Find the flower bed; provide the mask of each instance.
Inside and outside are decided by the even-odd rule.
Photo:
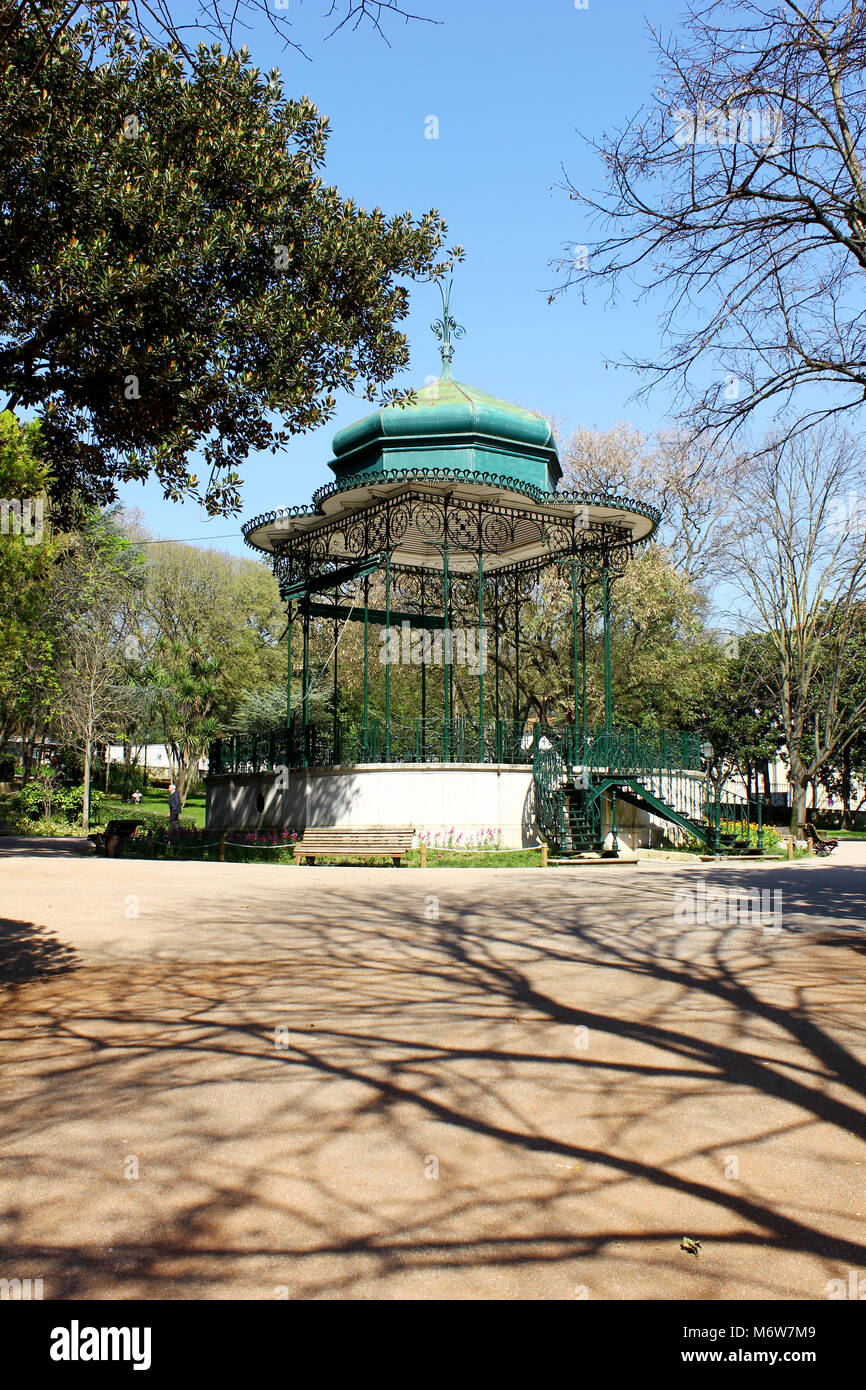
[[[501,849],[502,827],[480,829],[476,831],[454,833],[456,827],[452,826],[449,831],[423,832],[419,834],[419,843],[424,845],[429,850],[497,851]]]

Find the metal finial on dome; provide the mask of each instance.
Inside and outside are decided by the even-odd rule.
[[[431,322],[430,327],[436,337],[441,342],[440,353],[443,365],[442,376],[450,376],[450,366],[453,354],[452,337],[458,341],[465,336],[465,328],[457,323],[450,311],[450,299],[452,284],[452,280],[448,279],[447,286],[441,281],[437,281],[443,304],[442,318]]]

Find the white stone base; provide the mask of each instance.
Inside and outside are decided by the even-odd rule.
[[[399,763],[247,774],[231,774],[207,778],[207,827],[212,830],[289,828],[300,831],[308,826],[379,827],[413,825],[420,834],[437,837],[443,848],[448,838],[473,847],[481,833],[492,828],[501,848],[525,848],[540,844],[535,821],[532,771],[529,765],[496,764]],[[684,836],[675,826],[632,804],[617,800],[618,843],[625,850],[678,844]],[[602,802],[602,833],[605,838],[612,830],[610,799],[606,794]]]
[[[492,829],[502,848],[530,847],[540,843],[535,826],[532,770],[528,765],[492,764],[398,764],[357,765],[352,767],[227,775],[207,778],[207,828],[214,830],[249,828],[288,828],[301,830],[309,826],[414,826],[420,833],[472,843],[480,833]]]
[[[617,798],[617,839],[620,847],[632,851],[642,848],[659,848],[678,845],[685,839],[684,832],[673,823]],[[612,831],[612,820],[609,794],[605,794],[602,801],[602,822],[603,836],[607,837]]]

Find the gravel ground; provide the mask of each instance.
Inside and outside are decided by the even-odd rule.
[[[866,1022],[866,843],[844,843],[829,860],[754,864],[646,863],[621,867],[477,870],[283,867],[96,859],[79,842],[0,840],[0,1104],[0,1278],[42,1277],[46,1299],[380,1298],[825,1299],[829,1281],[866,1271]],[[755,920],[736,893],[765,889],[766,919]],[[698,1257],[679,1249],[684,1234],[703,1242]]]

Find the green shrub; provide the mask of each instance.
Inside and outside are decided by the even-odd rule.
[[[41,780],[31,779],[12,800],[11,809],[25,819],[36,821],[44,815],[47,792]],[[54,788],[50,793],[50,801],[53,809],[54,797],[59,794],[59,788]]]
[[[150,810],[143,810],[132,805],[128,809],[124,808],[123,816],[112,814],[110,818],[123,818],[132,819],[142,822],[141,834],[146,834],[148,830],[157,831],[167,831],[169,823],[168,809],[159,812]],[[184,828],[196,829],[195,819],[181,815],[179,825]]]
[[[11,811],[25,821],[37,822],[46,819],[46,812],[50,806],[50,821],[66,821],[73,825],[82,821],[84,786],[76,787],[53,786],[46,789],[45,779],[36,777],[30,780],[12,800]],[[103,794],[91,787],[90,800],[90,820],[96,822],[100,821],[104,798]]]

